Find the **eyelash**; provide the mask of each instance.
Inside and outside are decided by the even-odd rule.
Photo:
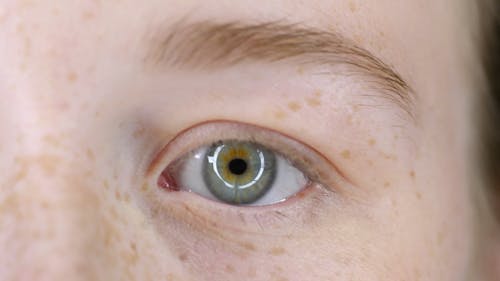
[[[180,157],[202,146],[211,144],[221,140],[232,139],[256,142],[279,154],[304,173],[311,183],[295,196],[283,202],[264,206],[253,207],[231,206],[217,202],[205,202],[209,200],[181,192],[173,193],[180,199],[175,202],[188,208],[189,203],[185,202],[194,200],[197,205],[203,204],[208,210],[199,210],[198,215],[204,218],[200,222],[206,220],[210,221],[215,218],[207,215],[211,210],[217,213],[222,212],[231,217],[237,214],[238,218],[263,218],[276,217],[276,213],[282,214],[277,217],[288,216],[298,218],[317,209],[319,201],[327,200],[331,202],[333,197],[342,193],[344,179],[336,167],[332,163],[316,150],[307,145],[274,130],[244,123],[223,120],[209,121],[191,127],[181,132],[161,150],[150,166],[151,174],[157,181],[151,184],[157,186],[159,201],[165,198],[165,190],[158,187],[158,182],[166,168]],[[157,202],[162,209],[163,202]],[[290,212],[296,212],[302,210],[298,215]]]

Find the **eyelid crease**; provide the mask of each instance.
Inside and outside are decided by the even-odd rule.
[[[352,182],[335,164],[319,151],[309,145],[297,140],[293,137],[287,135],[272,129],[261,126],[236,121],[222,120],[209,120],[195,124],[181,131],[164,146],[150,164],[146,172],[146,176],[152,176],[153,173],[159,175],[165,169],[167,165],[175,161],[179,157],[196,149],[203,145],[208,145],[216,141],[221,140],[217,137],[211,137],[207,140],[200,141],[196,140],[186,147],[180,152],[175,154],[175,156],[168,159],[165,157],[171,149],[177,145],[179,138],[184,137],[189,134],[196,134],[191,130],[199,129],[206,129],[202,127],[209,125],[239,127],[244,127],[245,129],[239,129],[239,131],[244,132],[249,138],[240,138],[243,140],[255,141],[273,150],[282,155],[298,168],[302,170],[312,180],[324,185],[328,190],[329,185],[325,184],[325,180],[320,179],[335,178],[332,182],[345,181]],[[289,148],[295,144],[299,144],[307,150],[311,151],[314,155],[308,159],[302,156],[295,157],[289,153],[284,152],[278,145],[271,145],[263,141],[264,137],[255,140],[254,135],[270,135],[268,134],[281,136],[284,140],[280,143],[286,142],[290,143]],[[336,175],[321,173],[315,167],[320,166],[319,163],[312,163],[312,158],[324,162],[330,169],[334,169]],[[227,139],[229,138],[222,133],[221,138]],[[264,132],[255,132],[261,130]],[[267,137],[268,140],[273,137]],[[297,148],[295,152],[300,151]],[[300,155],[305,153],[296,153]]]

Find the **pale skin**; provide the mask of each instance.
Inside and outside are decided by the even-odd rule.
[[[473,108],[476,82],[471,74],[477,65],[476,51],[469,41],[476,28],[470,20],[475,14],[473,4],[455,0],[397,1],[219,1],[69,1],[4,1],[0,7],[0,146],[0,280],[441,280],[498,280],[497,241],[484,235],[493,229],[484,227],[473,190],[478,189],[474,152]],[[216,203],[189,192],[167,192],[157,186],[158,176],[168,163],[159,153],[178,134],[194,125],[215,120],[244,123],[272,130],[312,147],[335,165],[325,173],[344,177],[324,189],[319,189],[276,205],[248,208]],[[149,39],[156,31],[182,19],[188,23],[207,20],[260,22],[282,20],[338,33],[385,62],[409,84],[415,97],[412,118],[388,100],[372,98],[379,91],[343,73],[343,67],[327,75],[315,75],[322,67],[297,65],[294,61],[243,63],[210,70],[147,67]],[[184,152],[173,151],[174,157]]]

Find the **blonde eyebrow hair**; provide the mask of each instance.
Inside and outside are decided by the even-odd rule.
[[[327,66],[334,67],[340,65],[347,65],[353,68],[346,75],[356,75],[364,77],[366,82],[372,85],[388,99],[399,106],[411,119],[415,120],[415,96],[411,88],[396,71],[370,52],[335,32],[280,21],[260,23],[248,23],[237,21],[222,23],[208,20],[191,23],[186,23],[182,20],[153,35],[153,39],[145,60],[150,66],[161,67],[201,69],[216,69],[254,61],[273,63],[293,59],[300,64]]]

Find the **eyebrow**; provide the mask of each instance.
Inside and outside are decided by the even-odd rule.
[[[277,21],[260,23],[248,23],[237,21],[221,23],[209,20],[189,23],[182,20],[154,34],[153,39],[147,53],[145,63],[156,68],[160,67],[202,69],[214,69],[233,66],[238,64],[257,61],[272,63],[289,60],[296,60],[298,64],[335,67],[341,65],[351,66],[350,70],[341,74],[360,76],[382,93],[384,97],[399,106],[411,119],[415,121],[415,94],[407,82],[392,68],[370,52],[338,33],[317,28]]]

